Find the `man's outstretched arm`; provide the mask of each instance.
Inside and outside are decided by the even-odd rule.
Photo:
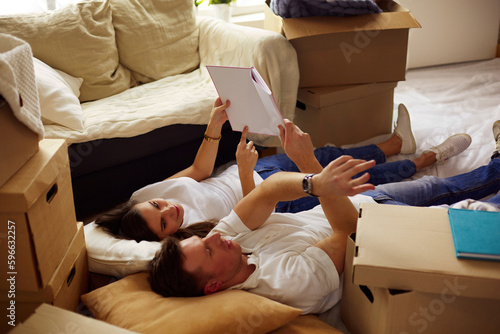
[[[259,227],[264,223],[274,210],[276,204],[280,201],[285,201],[294,200],[299,198],[305,196],[302,186],[302,181],[306,173],[279,172],[266,179],[256,188],[245,197],[235,206],[234,211],[248,228],[255,229]],[[318,196],[333,196],[332,200],[340,204],[350,200],[345,196],[351,196],[374,188],[371,184],[365,184],[369,177],[367,174],[355,179],[351,179],[355,175],[374,166],[374,161],[366,161],[344,156],[333,161],[318,174],[313,177],[313,193]]]
[[[352,233],[356,231],[358,213],[351,201],[346,196],[337,196],[333,195],[320,197],[320,202],[326,217],[334,232],[332,235],[324,239],[317,244],[315,246],[325,251],[335,265],[339,275],[343,272],[344,268],[346,247],[348,236]],[[369,178],[369,174],[365,173],[361,178],[364,177],[365,183]],[[347,160],[346,155],[336,160]],[[375,187],[370,184],[366,184],[371,190]],[[350,180],[345,180],[348,185]],[[314,192],[314,182],[313,184],[313,194]],[[316,181],[313,176],[313,182]]]
[[[302,173],[319,173],[324,169],[315,157],[313,145],[309,134],[304,132],[291,121],[285,119],[285,126],[279,126],[281,143],[284,150],[288,156],[297,166]],[[336,226],[335,231],[348,230],[355,230],[358,212],[348,198],[335,196],[334,198],[320,197],[320,201],[326,216],[333,226]]]

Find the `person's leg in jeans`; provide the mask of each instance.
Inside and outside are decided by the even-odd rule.
[[[414,206],[429,206],[446,204],[450,205],[466,199],[474,199],[478,200],[490,195],[495,194],[500,191],[500,159],[492,159],[488,165],[480,167],[470,172],[446,178],[441,178],[433,176],[428,176],[412,181],[379,185],[374,190],[363,193],[375,199],[378,203],[389,204],[403,204]],[[500,204],[500,196],[496,195],[488,201],[495,204]]]
[[[362,147],[345,149],[334,147],[324,147],[315,150],[315,155],[319,162],[324,167],[337,158],[343,155],[349,155],[353,157],[368,160],[375,160],[379,164],[367,171],[370,175],[370,183],[376,185],[391,182],[398,182],[415,174],[417,170],[416,164],[410,160],[402,160],[389,163],[385,163],[386,157],[382,150],[377,145],[370,145]],[[280,154],[258,159],[255,169],[260,176],[264,179],[277,172],[283,171],[300,172],[295,163],[284,154]],[[294,213],[310,209],[319,204],[319,199],[312,197],[305,197],[292,201],[278,202],[275,212],[290,212]]]

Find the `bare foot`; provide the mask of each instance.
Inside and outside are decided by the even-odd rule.
[[[436,163],[437,161],[436,157],[436,153],[432,152],[433,151],[429,151],[424,153],[419,157],[413,160],[416,166],[417,170],[418,171],[419,171],[424,168],[429,167]]]
[[[402,144],[402,140],[398,135],[394,134],[387,140],[377,145],[383,152],[387,158],[394,155],[399,154],[401,151]]]

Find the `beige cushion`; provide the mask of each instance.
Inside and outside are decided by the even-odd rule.
[[[12,16],[0,16],[0,32],[11,34],[29,42],[34,56],[53,68],[84,80],[81,88],[80,101],[88,101],[103,98],[120,92],[130,87],[130,72],[119,64],[118,53],[116,46],[114,29],[112,23],[111,8],[107,0],[95,0],[91,2],[83,2],[51,12],[47,12]]]
[[[148,274],[144,272],[126,277],[82,296],[82,300],[96,318],[120,327],[141,333],[161,333],[174,332],[178,334],[187,333],[266,333],[280,327],[296,318],[301,314],[300,310],[245,291],[238,290],[224,291],[208,296],[189,298],[164,298],[152,291],[147,280]]]
[[[117,45],[121,64],[131,70],[135,79],[141,84],[173,75],[189,72],[196,68],[199,64],[198,43],[198,33],[193,0],[164,0],[160,1],[152,0],[111,0],[113,12],[113,24],[115,28]]]
[[[331,326],[325,322],[315,315],[310,314],[298,317],[292,321],[276,330],[271,333],[273,334],[343,334],[343,332]]]

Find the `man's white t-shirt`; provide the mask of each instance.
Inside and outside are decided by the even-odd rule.
[[[131,199],[140,202],[147,201],[155,198],[159,198],[180,203],[184,209],[184,219],[181,227],[183,228],[195,223],[201,222],[213,219],[218,220],[228,215],[242,197],[242,190],[238,172],[237,165],[232,165],[218,175],[206,179],[200,182],[188,177],[184,177],[162,181],[143,187],[132,194]],[[262,182],[262,178],[254,171],[254,178],[256,186]]]
[[[297,213],[273,213],[263,225],[257,229],[251,230],[244,224],[234,211],[224,218],[220,222],[210,233],[218,232],[225,238],[237,241],[242,247],[243,254],[248,254],[248,263],[256,266],[255,270],[246,281],[231,288],[246,290],[303,310],[303,314],[316,313],[322,313],[332,307],[341,299],[342,281],[332,260],[322,249],[313,246],[333,233],[332,229],[326,218],[321,206],[317,205],[314,209]],[[350,198],[357,209],[360,202],[374,202],[371,197],[359,195]]]

